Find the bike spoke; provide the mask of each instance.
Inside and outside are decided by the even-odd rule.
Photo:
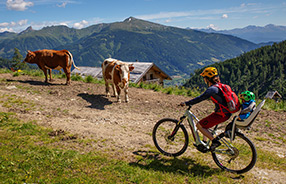
[[[227,146],[223,144],[216,149],[213,153],[212,155],[213,155],[214,160],[218,166],[224,169],[228,170],[232,172],[241,173],[246,172],[251,169],[254,165],[256,161],[256,151],[254,146],[249,139],[248,139],[241,134],[239,134],[232,143]]]
[[[153,133],[153,139],[155,144],[159,151],[166,155],[173,156],[177,156],[183,153],[186,149],[188,145],[188,139],[186,129],[180,126],[175,129],[176,125],[177,126],[175,121],[167,120],[165,120],[161,122],[158,122],[158,124],[154,130]]]

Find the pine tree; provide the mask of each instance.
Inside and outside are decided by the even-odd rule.
[[[238,67],[237,74],[237,81],[240,81],[241,79],[241,71]]]
[[[253,78],[255,78],[259,75],[258,74],[256,67],[256,63],[253,62],[252,65],[252,72]]]
[[[11,62],[12,63],[11,67],[15,70],[17,70],[22,69],[20,70],[26,69],[28,68],[27,64],[22,62],[23,58],[24,57],[20,54],[19,49],[15,48],[14,50],[14,54]]]

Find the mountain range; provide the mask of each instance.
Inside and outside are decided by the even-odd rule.
[[[243,28],[239,28],[228,30],[215,30],[211,28],[207,29],[198,29],[199,31],[203,31],[207,33],[218,33],[236,36],[243,39],[250,41],[257,44],[266,43],[280,42],[284,40],[286,40],[286,26],[279,26],[271,24],[269,24],[265,26],[264,27],[251,25]]]
[[[93,25],[82,29],[76,29],[63,26],[54,26],[46,27],[40,30],[33,30],[31,26],[19,34],[6,32],[0,34],[0,57],[5,58],[12,58],[15,48],[19,49],[20,53],[25,57],[27,50],[54,49],[67,49],[73,54],[76,65],[81,66],[100,66],[102,62],[105,58],[111,57],[125,61],[131,61],[153,62],[170,75],[189,74],[198,68],[238,56],[261,46],[249,41],[235,36],[218,33],[207,33],[202,31],[166,26],[159,24],[130,17],[123,21],[105,24],[105,23]]]

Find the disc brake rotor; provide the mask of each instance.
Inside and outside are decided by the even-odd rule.
[[[239,153],[239,150],[237,148],[233,147],[232,146],[233,153],[231,153],[230,158],[233,160],[238,157]]]

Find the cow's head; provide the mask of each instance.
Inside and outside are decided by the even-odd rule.
[[[24,62],[30,63],[34,63],[37,61],[34,59],[36,55],[34,52],[28,50],[28,52],[26,56],[26,57],[23,62],[26,63]]]
[[[133,64],[120,64],[115,67],[115,68],[118,72],[120,76],[121,80],[120,85],[121,88],[123,88],[128,85],[128,82],[130,78],[130,70],[131,72],[134,68]]]

